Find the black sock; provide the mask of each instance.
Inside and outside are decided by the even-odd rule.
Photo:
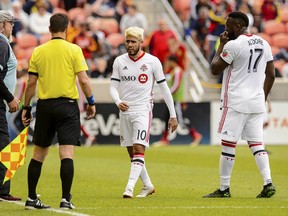
[[[69,158],[66,158],[62,160],[61,159],[60,177],[61,177],[62,185],[62,198],[64,198],[68,201],[70,201],[70,190],[71,192],[72,183],[74,175],[74,167],[73,160]]]
[[[28,197],[31,199],[36,199],[37,197],[36,191],[36,187],[38,183],[39,178],[40,178],[42,166],[42,163],[33,159],[31,159],[31,160],[28,167]]]

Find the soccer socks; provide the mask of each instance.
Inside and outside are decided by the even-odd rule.
[[[28,197],[31,199],[35,200],[37,197],[36,191],[36,187],[38,183],[38,181],[40,177],[42,167],[42,163],[33,159],[31,159],[31,160],[28,167]]]
[[[220,157],[219,165],[220,183],[220,190],[222,190],[222,191],[230,187],[230,182],[232,170],[234,166],[235,158],[235,154],[236,142],[233,142],[222,140],[222,153]]]
[[[151,187],[152,185],[152,183],[146,168],[146,166],[144,163],[142,170],[140,174],[140,178],[142,181],[144,186],[146,186]]]
[[[132,192],[140,175],[143,169],[144,165],[144,154],[136,154],[138,155],[134,155],[132,160],[131,162],[131,166],[129,178],[126,189],[127,188],[128,188],[132,190]]]
[[[61,160],[60,175],[61,180],[62,184],[62,198],[65,198],[69,203],[70,199],[70,193],[72,185],[72,183],[74,175],[74,165],[73,160],[69,158],[66,158]]]
[[[257,142],[253,142],[249,141],[248,144],[250,149],[253,154],[256,161],[256,163],[261,174],[263,178],[264,184],[265,185],[272,183],[271,172],[270,168],[269,159],[268,155],[262,144],[262,143]]]

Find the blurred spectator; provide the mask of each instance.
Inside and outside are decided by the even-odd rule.
[[[120,21],[120,28],[122,33],[124,33],[127,28],[135,26],[142,28],[146,33],[148,23],[147,20],[146,16],[138,11],[136,5],[132,4],[128,6],[128,10],[126,14],[123,15]]]
[[[72,43],[75,36],[79,35],[79,34],[81,30],[80,23],[81,22],[78,18],[77,16],[75,19],[74,17],[74,19],[70,21],[70,24],[68,28],[67,33],[66,39],[67,41]]]
[[[206,38],[209,32],[210,24],[211,22],[209,16],[209,7],[205,6],[203,6],[199,8],[199,12],[198,17],[197,19],[192,21],[191,23],[190,30],[191,28],[191,33],[190,33],[193,40],[196,44],[204,56],[207,58],[208,50],[208,48],[206,44]]]
[[[38,10],[37,6],[40,5],[45,4],[46,10],[47,12],[52,13],[53,11],[53,7],[49,0],[23,0],[22,2],[23,6],[23,10],[29,15],[32,13],[36,12]]]
[[[108,64],[106,59],[102,58],[98,58],[94,60],[95,64],[95,67],[93,71],[91,71],[91,77],[94,78],[109,78],[111,76],[112,70],[112,69],[108,67]]]
[[[111,18],[117,18],[116,9],[116,2],[112,0],[96,0],[92,3],[90,3],[90,9],[92,13],[92,15],[96,17]]]
[[[150,53],[158,58],[162,64],[163,65],[165,61],[165,59],[169,52],[168,41],[169,38],[174,37],[176,38],[176,34],[169,28],[165,20],[164,19],[160,19],[158,22],[158,29],[153,32],[149,43],[149,47]]]
[[[100,21],[98,18],[88,17],[87,20],[89,27],[91,33],[98,46],[98,47],[95,53],[94,54],[94,58],[101,57],[102,57],[108,61],[111,57],[112,55],[111,51],[112,53],[111,47],[106,40],[104,32],[100,30]]]
[[[168,39],[168,43],[169,51],[165,59],[167,59],[168,56],[175,56],[177,60],[177,65],[181,67],[184,73],[188,66],[187,51],[184,44],[179,41],[176,37],[173,36]]]
[[[249,31],[250,33],[252,26],[253,28],[254,21],[253,12],[253,8],[251,4],[249,3],[252,1],[248,0],[241,0],[237,2],[236,7],[236,11],[238,11],[242,12],[246,14],[249,20],[248,32]]]
[[[59,0],[58,7],[67,10],[65,11],[69,11],[70,9],[78,7],[83,8],[86,2],[86,0]]]
[[[37,11],[30,14],[29,21],[29,28],[31,32],[35,34],[38,39],[40,39],[41,35],[49,33],[50,19],[50,17],[53,15],[47,11],[47,6],[45,2],[40,2],[42,3],[37,4]]]
[[[277,4],[274,0],[264,0],[264,1],[261,8],[261,12],[264,23],[265,22],[269,20],[276,20],[280,21],[280,15],[279,10],[280,10]]]
[[[213,0],[215,1],[211,1],[212,5],[212,8],[209,12],[209,16],[211,21],[208,38],[209,42],[209,51],[210,49],[209,57],[208,61],[211,62],[215,52],[215,48],[216,42],[222,32],[224,32],[225,28],[225,23],[228,13],[232,12],[233,10],[231,5],[225,0]]]
[[[0,10],[9,10],[11,8],[12,2],[11,0],[0,0]]]
[[[94,38],[89,30],[87,22],[83,22],[81,23],[80,24],[80,33],[76,36],[74,37],[72,42],[75,44],[77,44],[82,50],[84,56],[88,65],[89,69],[88,73],[92,71],[90,70],[93,59],[93,53],[97,50],[98,46]]]
[[[17,33],[21,31],[25,31],[26,32],[28,27],[29,21],[29,16],[24,12],[22,8],[22,4],[20,1],[16,0],[12,2],[12,6],[10,11],[9,9],[9,11],[12,15],[17,21],[18,22],[14,22],[14,25],[12,33],[13,36],[16,37]]]

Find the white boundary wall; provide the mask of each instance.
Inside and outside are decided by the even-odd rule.
[[[269,126],[264,131],[264,143],[270,145],[272,144],[277,145],[288,145],[288,102],[273,102],[272,100],[271,105],[272,109],[271,113],[268,114],[269,122]],[[219,145],[220,143],[220,139],[217,134],[218,125],[220,116],[220,109],[219,111],[220,104],[217,102],[211,102],[211,121],[210,125],[211,129],[211,145]],[[239,143],[247,143],[242,141]]]

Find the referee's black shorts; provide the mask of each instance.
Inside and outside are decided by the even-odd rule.
[[[57,131],[59,145],[75,145],[80,146],[80,114],[78,105],[77,100],[73,99],[65,98],[57,98],[55,99],[47,99],[43,100],[39,99],[37,103],[36,112],[36,120],[33,140],[35,145],[43,147],[47,147],[51,145],[54,137]]]

